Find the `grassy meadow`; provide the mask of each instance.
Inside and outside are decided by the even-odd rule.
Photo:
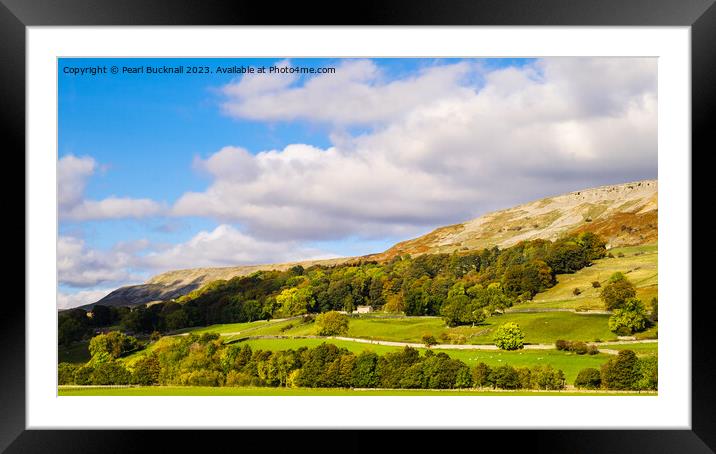
[[[539,309],[556,308],[598,310],[603,310],[603,305],[599,297],[600,288],[593,288],[592,282],[597,281],[603,286],[614,272],[622,272],[635,286],[637,290],[637,297],[641,299],[647,307],[652,298],[658,295],[658,249],[657,245],[640,246],[616,248],[609,250],[615,257],[608,257],[594,261],[593,265],[582,269],[573,274],[562,274],[557,276],[557,284],[544,292],[537,294],[533,301],[515,306],[515,309]],[[572,291],[576,288],[580,288],[581,294],[575,296]],[[623,253],[623,257],[618,256]]]

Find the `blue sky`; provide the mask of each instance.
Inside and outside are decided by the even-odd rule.
[[[61,306],[84,304],[120,285],[140,282],[150,275],[176,268],[366,254],[381,251],[400,240],[498,208],[563,191],[656,176],[655,60],[635,59],[371,59],[59,59],[58,83],[60,210],[59,262]],[[121,68],[152,65],[210,67],[211,74],[67,74],[64,69],[97,66]],[[252,76],[215,73],[216,66],[271,67],[334,67],[335,74]],[[630,151],[626,153],[603,136],[615,134]],[[514,184],[503,187],[506,174]]]

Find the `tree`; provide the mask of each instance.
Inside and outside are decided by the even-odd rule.
[[[131,373],[126,369],[122,363],[115,361],[104,361],[95,364],[90,377],[91,384],[98,385],[125,385],[130,383],[131,377]]]
[[[128,336],[118,331],[113,331],[108,333],[95,336],[90,340],[89,347],[90,354],[94,357],[102,353],[104,353],[115,359],[138,348],[138,343],[137,339],[131,336]]]
[[[113,322],[112,316],[112,312],[110,307],[102,305],[94,305],[90,313],[93,326],[107,326]]]
[[[343,334],[347,332],[349,327],[349,319],[347,316],[336,311],[330,311],[317,315],[315,321],[318,327],[318,335],[323,336],[331,336]]]
[[[391,294],[387,296],[387,300],[383,308],[386,312],[393,313],[399,313],[405,311],[405,303],[402,294]]]
[[[486,364],[480,361],[475,367],[472,371],[472,382],[475,387],[481,388],[485,387],[489,387],[493,385],[491,378],[492,369]]]
[[[364,351],[356,357],[355,366],[352,372],[352,383],[354,387],[361,388],[373,388],[378,386],[378,379],[377,371],[378,355],[369,351]]]
[[[75,309],[66,312],[60,313],[58,317],[58,341],[60,344],[67,345],[73,342],[80,340],[89,332],[88,319],[84,310],[79,309]]]
[[[648,356],[643,358],[639,358],[638,365],[640,377],[636,385],[637,389],[650,390],[658,390],[658,356]]]
[[[657,297],[653,297],[651,301],[651,309],[649,317],[652,322],[657,322],[658,320],[658,299]]]
[[[531,372],[531,381],[534,387],[545,390],[557,390],[565,388],[565,377],[562,370],[555,369],[550,365],[543,365],[541,366],[535,366]]]
[[[494,369],[491,374],[490,379],[494,387],[502,389],[516,389],[520,388],[521,384],[519,375],[513,367],[505,365],[506,366],[500,366]]]
[[[634,286],[621,272],[616,272],[610,278],[608,284],[603,287],[600,293],[600,296],[605,306],[605,309],[611,311],[620,308],[624,304],[627,299],[636,297],[636,291]]]
[[[461,324],[468,318],[467,314],[469,310],[469,305],[470,301],[468,296],[464,294],[456,294],[451,290],[446,300],[442,305],[441,310],[441,314],[447,325],[452,327]]]
[[[600,371],[594,368],[586,368],[581,370],[580,370],[574,384],[576,388],[591,389],[596,389],[600,388],[601,384],[601,376]]]
[[[134,370],[132,374],[132,383],[142,385],[144,386],[158,384],[161,370],[161,366],[159,360],[156,355],[148,355],[137,361],[134,365]]]
[[[181,328],[189,326],[189,320],[187,315],[185,311],[181,309],[175,310],[167,314],[164,319],[165,321],[165,327],[168,331],[172,331],[177,330]]]
[[[608,389],[627,390],[636,389],[637,384],[642,376],[639,369],[639,361],[635,353],[630,350],[623,350],[618,353],[617,357],[611,359],[601,367],[601,383],[602,387]]]
[[[280,307],[281,314],[285,316],[291,316],[306,314],[312,301],[312,294],[309,287],[304,287],[300,288],[296,287],[292,287],[284,290],[275,298]]]
[[[518,324],[512,322],[508,322],[498,327],[495,333],[494,338],[495,345],[499,348],[505,350],[513,350],[522,349],[524,345],[524,335]]]
[[[638,298],[628,298],[621,307],[615,310],[609,319],[608,324],[611,331],[620,334],[631,334],[635,332],[643,331],[649,325],[649,319],[643,304]]]

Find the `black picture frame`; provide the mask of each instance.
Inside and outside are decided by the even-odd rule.
[[[692,122],[692,160],[699,153],[716,150],[710,123],[716,112],[716,7],[713,0],[472,0],[406,0],[357,2],[353,8],[342,5],[283,1],[279,8],[274,3],[239,1],[226,5],[216,1],[169,0],[149,1],[72,0],[54,1],[0,0],[0,97],[3,107],[0,111],[7,153],[25,157],[25,56],[26,26],[185,25],[394,25],[615,26],[691,26]],[[716,448],[716,389],[713,385],[715,355],[710,353],[709,338],[713,301],[692,300],[692,430],[573,430],[517,431],[509,436],[511,450],[519,445],[546,452],[714,452]],[[149,446],[140,437],[164,435],[171,445],[188,447],[197,437],[189,431],[156,432],[115,430],[26,430],[25,393],[25,308],[16,302],[4,301],[0,324],[0,342],[4,352],[0,370],[0,449],[9,452],[136,452],[139,446]],[[345,450],[364,451],[375,448],[371,439],[352,432],[334,431],[334,435],[343,437]],[[427,430],[400,437],[403,451],[423,445],[437,438]],[[492,430],[480,432],[480,445],[505,444],[506,434]],[[212,444],[235,438],[227,430],[212,436]],[[693,266],[693,274],[703,277],[703,272]],[[296,438],[296,433],[274,439]],[[2,182],[16,192],[17,186]],[[693,229],[693,238],[698,237],[698,229]]]

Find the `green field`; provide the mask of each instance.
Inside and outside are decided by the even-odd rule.
[[[262,328],[264,328],[287,322],[260,320],[258,321],[241,323],[221,324],[217,324],[204,327],[194,328],[187,328],[176,331],[172,334],[179,334],[191,332],[198,334],[208,332],[224,334],[224,333],[249,332],[255,331],[260,332]]]
[[[652,298],[658,295],[658,249],[657,245],[616,248],[609,250],[615,257],[596,260],[593,265],[582,269],[573,274],[562,274],[557,276],[557,285],[535,296],[533,301],[516,306],[515,309],[541,308],[581,308],[593,310],[603,310],[603,305],[599,297],[600,288],[592,288],[592,281],[599,281],[603,286],[614,272],[622,272],[637,287],[637,296],[648,306]],[[574,288],[579,288],[582,293],[576,297],[573,293]],[[625,257],[617,257],[621,252]]]
[[[83,387],[70,386],[58,388],[58,396],[427,396],[500,396],[504,395],[517,396],[576,396],[603,395],[621,396],[630,395],[655,396],[654,392],[633,392],[619,393],[615,392],[573,391],[495,391],[465,390],[364,390],[321,388],[261,388],[239,387],[165,387],[161,386],[143,387]]]
[[[402,342],[413,342],[420,343],[423,335],[430,334],[439,339],[442,333],[464,335],[468,344],[492,344],[494,332],[499,325],[509,322],[518,323],[525,334],[525,342],[533,344],[551,344],[559,339],[589,341],[617,340],[617,336],[608,329],[607,321],[610,315],[604,314],[584,314],[569,312],[542,312],[538,313],[508,313],[491,317],[482,324],[474,327],[468,326],[449,328],[440,317],[360,317],[351,319],[348,332],[345,337]],[[316,329],[315,325],[294,320],[274,322],[253,322],[250,327],[244,324],[215,325],[199,329],[192,332],[238,333],[233,338],[270,335],[300,336],[315,335]],[[291,326],[290,329],[282,329]]]
[[[573,353],[554,350],[526,350],[512,351],[490,350],[477,350],[433,349],[434,352],[444,352],[453,358],[461,360],[471,367],[482,361],[491,366],[509,365],[515,367],[529,367],[547,364],[551,365],[555,368],[563,370],[568,383],[572,383],[581,369],[589,367],[598,368],[612,356],[602,353],[595,355],[577,355]],[[331,343],[355,353],[369,350],[381,355],[386,353],[400,350],[402,347],[375,345],[349,341],[314,339],[256,339],[245,341],[255,350],[259,349],[275,351],[280,350],[297,349],[303,346],[311,348],[326,342]],[[425,352],[426,348],[420,348],[421,354]]]
[[[610,345],[603,347],[612,350],[630,350],[634,351],[638,355],[654,355],[658,354],[658,343],[654,342],[655,343],[638,343],[626,344]]]

